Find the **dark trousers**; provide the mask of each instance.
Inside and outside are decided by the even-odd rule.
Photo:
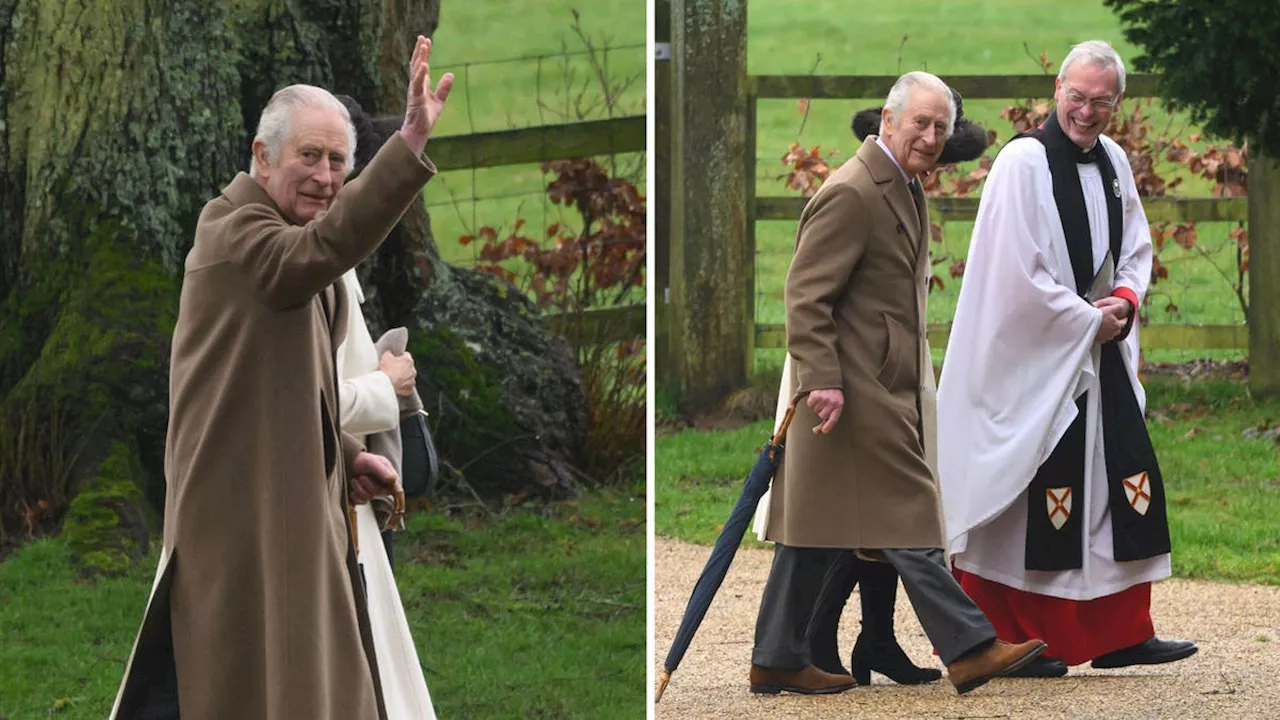
[[[895,642],[894,617],[899,576],[892,564],[861,559],[854,552],[840,553],[827,570],[807,631],[812,661],[817,666],[827,668],[839,665],[838,631],[845,606],[855,587],[860,587],[861,628],[857,643]]]
[[[752,662],[760,666],[783,669],[800,669],[812,662],[806,634],[816,603],[832,564],[852,550],[794,547],[778,544],[758,614]],[[963,591],[945,566],[942,551],[937,549],[862,550],[864,556],[889,562],[897,571],[919,621],[944,664],[950,664],[969,651],[988,644],[997,636],[990,622]]]

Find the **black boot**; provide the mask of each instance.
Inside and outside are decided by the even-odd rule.
[[[810,648],[811,664],[826,672],[836,674],[849,674],[841,663],[838,645],[838,629],[841,616],[847,601],[858,581],[858,570],[861,563],[850,552],[842,554],[829,568],[822,583],[806,633]]]
[[[894,630],[894,613],[898,583],[898,574],[891,564],[859,560],[861,581],[862,630],[857,639],[851,658],[851,673],[859,685],[870,685],[870,675],[873,670],[900,684],[920,684],[939,680],[942,676],[940,669],[916,667],[897,642]]]

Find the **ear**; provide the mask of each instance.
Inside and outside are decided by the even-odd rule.
[[[252,153],[255,160],[258,171],[258,176],[263,179],[267,179],[269,177],[271,166],[268,160],[267,152],[264,140],[256,139],[252,146]]]
[[[884,135],[883,130],[885,128],[891,128],[896,129],[896,125],[894,123],[894,119],[891,111],[886,105],[881,112],[881,120],[882,126],[880,130],[880,134]]]

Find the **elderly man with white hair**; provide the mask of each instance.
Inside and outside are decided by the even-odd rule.
[[[1090,661],[1096,669],[1177,661],[1197,652],[1193,642],[1157,640],[1150,613],[1151,583],[1171,574],[1170,545],[1163,480],[1143,418],[1145,395],[1137,376],[1139,348],[1135,315],[1148,286],[1153,261],[1148,225],[1125,151],[1103,134],[1126,89],[1124,63],[1107,42],[1091,41],[1075,46],[1063,61],[1055,85],[1055,110],[1041,127],[1009,142],[996,158],[983,191],[938,392],[940,479],[952,562],[962,585],[991,619],[1003,640],[1042,636],[1050,645],[1043,657],[1019,671],[1026,676],[1061,676],[1069,666]]]
[[[341,427],[334,351],[345,335],[347,295],[339,278],[375,250],[435,172],[423,151],[453,83],[447,73],[433,91],[429,75],[430,40],[419,36],[411,61],[407,108],[403,126],[352,184],[342,187],[353,164],[355,136],[346,107],[324,89],[295,85],[276,92],[264,110],[252,146],[251,173],[238,175],[201,213],[185,273],[172,347],[163,550],[156,579],[112,715],[119,718],[371,720],[386,717],[364,593],[356,563],[349,517],[351,499],[380,494],[396,479],[389,461],[369,453]]]
[[[934,75],[914,71],[901,77],[890,91],[883,110],[880,137],[869,136],[855,156],[830,175],[801,214],[795,254],[785,284],[787,348],[791,361],[790,397],[801,398],[772,491],[764,538],[775,543],[775,557],[759,610],[750,678],[752,692],[833,693],[853,688],[855,681],[849,674],[826,672],[815,666],[806,633],[823,580],[832,564],[856,552],[860,558],[893,564],[922,625],[937,650],[957,691],[964,693],[1032,661],[1045,647],[1038,639],[1011,644],[998,640],[991,624],[963,592],[944,564],[942,519],[936,477],[930,463],[934,441],[934,379],[926,339],[929,222],[920,177],[934,166],[955,124],[956,109],[950,89]]]

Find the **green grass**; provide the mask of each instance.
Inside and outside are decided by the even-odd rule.
[[[1036,74],[1043,71],[1033,57],[1046,50],[1054,71],[1072,44],[1089,39],[1105,39],[1118,49],[1131,72],[1137,49],[1123,39],[1119,22],[1098,0],[1066,4],[1055,0],[971,0],[947,3],[907,0],[878,7],[874,13],[855,13],[841,0],[774,0],[752,3],[749,13],[748,63],[751,74],[892,75],[920,68],[943,76],[963,74]],[[1233,224],[1208,223],[1199,225],[1200,244],[1210,256],[1172,246],[1160,256],[1170,268],[1170,278],[1153,289],[1151,323],[1240,324],[1245,319],[1223,274],[1235,277],[1235,242],[1226,237]],[[818,100],[810,103],[807,116],[801,116],[796,99],[759,102],[756,184],[759,195],[791,195],[777,177],[785,171],[780,159],[793,141],[831,154],[833,168],[855,153],[860,144],[850,130],[850,116],[859,109],[881,105],[879,100]],[[757,223],[756,322],[783,322],[782,290],[794,246],[795,220]],[[965,101],[965,116],[998,133],[1001,144],[1014,135],[1010,124],[999,117],[1001,110],[1017,100],[975,100]],[[930,294],[929,320],[933,322],[950,322],[961,283],[945,274],[949,263],[935,267],[947,286]],[[945,254],[959,260],[965,257],[973,224],[955,222],[945,225],[943,244],[931,246],[935,258]],[[1236,360],[1244,355],[1237,351],[1156,351],[1149,360],[1178,361],[1201,357]],[[1157,131],[1177,132],[1188,125],[1182,116],[1170,116],[1157,101],[1152,106]],[[1207,197],[1211,188],[1206,180],[1188,177],[1175,195]],[[772,349],[756,351],[757,367],[780,368],[783,353]],[[1043,98],[1052,96],[1053,73],[1045,76]],[[1172,300],[1181,314],[1166,313],[1164,307]],[[960,166],[968,172],[976,162]],[[1136,101],[1127,100],[1122,111]]]
[[[1280,399],[1259,400],[1251,398],[1241,383],[1232,380],[1214,379],[1189,382],[1163,375],[1147,379],[1149,426],[1167,488],[1175,575],[1186,577],[1280,584],[1280,542],[1275,531],[1276,518],[1280,516],[1280,454],[1275,441],[1243,437],[1244,430],[1258,426],[1273,427],[1280,421]],[[772,418],[731,431],[688,430],[660,435],[655,442],[655,534],[702,544],[712,544],[739,493],[741,484],[772,428]],[[757,545],[754,533],[748,532],[747,545]]]
[[[620,96],[612,116],[642,115],[645,111],[645,4],[631,0],[534,0],[519,4],[477,2],[445,4],[435,39],[432,67],[433,78],[447,72],[455,73],[457,84],[437,130],[439,136],[469,134],[609,117],[609,112],[601,104],[601,85],[592,78],[583,43],[574,35],[572,9],[580,11],[582,29],[599,49],[613,48],[599,56],[612,86],[639,76]],[[572,228],[581,224],[574,213],[564,213],[545,199],[544,189],[548,179],[535,164],[444,172],[427,186],[426,200],[437,245],[446,261],[467,266],[475,262],[475,246],[460,246],[458,238],[486,225],[509,231],[518,216],[527,221],[526,234],[537,239],[551,222],[568,222]],[[616,156],[616,174],[630,178],[643,191],[644,153],[627,153]],[[509,26],[518,14],[518,30],[499,33],[495,29]]]
[[[589,718],[642,716],[645,705],[645,506],[642,487],[628,492],[603,492],[547,507],[512,509],[502,518],[462,517],[451,519],[435,513],[414,513],[396,548],[398,584],[437,713],[441,718]],[[127,576],[87,585],[75,579],[65,542],[50,538],[31,543],[0,565],[0,717],[16,720],[38,717],[101,718],[110,710],[152,582],[157,554]]]

